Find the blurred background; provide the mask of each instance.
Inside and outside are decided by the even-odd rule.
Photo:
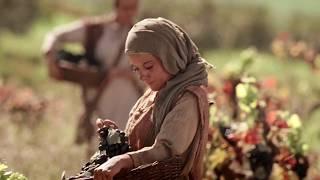
[[[249,48],[255,52],[253,63],[245,69],[246,73],[262,81],[266,79],[276,83],[277,89],[274,93],[282,98],[285,103],[285,109],[300,116],[302,127],[301,140],[308,145],[308,154],[312,160],[308,173],[308,179],[315,179],[320,169],[319,155],[320,131],[318,124],[320,117],[320,10],[320,1],[314,0],[284,0],[280,1],[268,0],[163,0],[159,1],[151,0],[141,0],[140,5],[139,19],[160,16],[168,18],[180,25],[187,31],[198,46],[204,58],[217,67],[210,74],[210,81],[215,89],[222,85],[219,80],[225,78],[231,66],[242,66],[237,64],[244,50]],[[85,16],[98,15],[109,12],[112,8],[112,2],[105,0],[54,0],[0,0],[0,162],[7,164],[10,168],[23,174],[30,179],[58,179],[64,169],[70,174],[78,172],[82,163],[86,161],[85,145],[81,146],[73,144],[76,121],[82,108],[80,104],[80,90],[76,85],[55,81],[48,77],[46,64],[41,53],[41,47],[45,34],[53,28]]]

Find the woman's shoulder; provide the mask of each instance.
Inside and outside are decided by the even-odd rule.
[[[178,98],[178,100],[183,99],[192,99],[197,100],[199,98],[207,98],[207,92],[205,87],[203,86],[188,86],[180,95]]]
[[[207,87],[206,87],[202,85],[200,86],[189,86],[186,88],[186,92],[187,91],[193,94],[198,97],[200,96],[200,97],[204,96],[202,97],[207,97]]]
[[[196,104],[197,102],[197,97],[193,92],[189,91],[185,90],[187,91],[183,91],[178,97],[175,104],[177,105],[178,104],[182,104],[180,103],[187,104]]]
[[[181,104],[193,106],[193,105],[200,104],[208,103],[208,101],[207,92],[205,87],[197,86],[189,86],[179,95],[175,103],[175,105],[179,105]]]

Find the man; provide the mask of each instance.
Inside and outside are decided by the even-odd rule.
[[[106,77],[108,83],[95,88],[89,87],[82,87],[83,93],[83,100],[85,107],[85,112],[78,124],[76,142],[79,143],[90,140],[94,133],[93,125],[90,123],[94,116],[90,116],[94,110],[96,117],[103,118],[107,118],[114,119],[120,129],[124,129],[128,118],[129,111],[141,94],[141,86],[137,84],[129,65],[123,52],[124,43],[128,32],[134,22],[138,7],[138,0],[114,0],[114,11],[111,16],[105,17],[95,17],[82,19],[67,25],[59,27],[47,34],[43,47],[43,53],[45,54],[50,71],[50,75],[56,79],[63,79],[62,75],[54,64],[56,61],[57,51],[62,48],[65,43],[79,43],[83,45],[87,51],[91,50],[94,57],[108,73]],[[101,30],[96,32],[101,32],[93,37],[92,33],[89,29],[89,25],[95,25]],[[92,44],[92,39],[98,36],[98,37]],[[91,44],[87,45],[89,41]]]

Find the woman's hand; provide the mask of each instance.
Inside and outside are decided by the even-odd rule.
[[[119,155],[112,158],[107,161],[94,170],[94,180],[112,180],[114,176],[120,172],[122,170],[128,170],[133,168],[133,162],[131,158],[128,154],[122,154],[124,155]]]
[[[118,129],[118,127],[115,122],[111,121],[113,120],[105,119],[103,120],[99,118],[96,120],[96,125],[98,128],[99,129],[105,127],[112,127],[116,129]]]

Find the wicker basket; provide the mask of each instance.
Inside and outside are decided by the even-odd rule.
[[[113,178],[115,180],[174,180],[179,178],[182,171],[183,166],[182,159],[179,157],[172,157],[172,158],[162,161],[156,162],[149,164],[140,166],[125,173],[120,173]],[[70,178],[65,178],[65,174],[63,173],[61,180],[93,180],[93,176],[88,176],[84,175],[76,176]]]
[[[52,78],[59,80],[66,81],[78,84],[84,86],[96,87],[100,85],[106,74],[105,72],[101,71],[100,72],[97,68],[93,68],[88,66],[82,66],[62,60],[55,60],[55,62],[51,63],[49,63],[49,74]],[[58,72],[60,76],[59,78],[55,77],[53,70],[54,72],[54,70]]]
[[[152,180],[172,180],[177,179],[179,178],[182,171],[183,166],[182,159],[179,157],[174,157],[163,161],[155,162],[151,164],[149,164],[137,167],[138,168],[133,169],[127,173],[123,174],[121,174],[115,177],[114,180],[147,180],[145,179]]]

